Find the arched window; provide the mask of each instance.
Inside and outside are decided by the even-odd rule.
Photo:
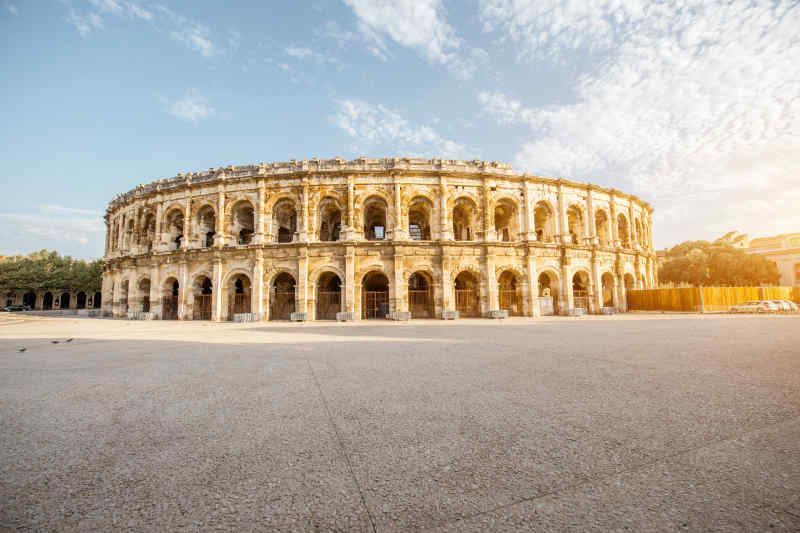
[[[630,248],[631,245],[630,240],[629,227],[627,219],[623,214],[618,214],[618,232],[620,243],[623,248]]]
[[[179,249],[184,236],[184,219],[183,212],[179,209],[175,208],[168,212],[165,218],[165,231],[169,237],[169,241],[174,244],[174,249]]]
[[[238,314],[245,314],[251,312],[251,286],[250,279],[244,274],[239,273],[233,276],[230,281],[228,286],[229,298],[228,320],[233,320],[233,315]]]
[[[321,320],[335,320],[337,314],[342,310],[341,289],[341,281],[338,275],[332,272],[326,272],[319,276],[317,283],[316,314],[316,319]]]
[[[297,230],[297,214],[293,202],[287,198],[278,202],[273,209],[273,225],[275,236],[275,241],[279,243],[291,243]]]
[[[609,218],[604,210],[598,210],[595,214],[595,230],[600,246],[608,246],[610,243]]]
[[[289,320],[291,313],[295,311],[295,290],[296,284],[295,280],[290,274],[283,272],[278,275],[273,282],[270,292],[270,320]]]
[[[522,316],[522,296],[520,290],[520,283],[513,271],[507,270],[502,273],[498,279],[499,301],[499,308],[502,310],[507,310],[510,316]]]
[[[214,209],[211,205],[206,205],[201,207],[197,215],[197,226],[200,239],[201,247],[208,248],[213,246],[214,240],[216,233],[216,214]]]
[[[589,277],[587,273],[583,271],[579,271],[574,274],[572,282],[573,296],[573,308],[580,309],[588,310],[588,303]]]
[[[799,263],[795,265],[795,285],[800,285],[800,263]]]
[[[494,212],[494,224],[498,241],[508,242],[517,240],[519,232],[517,210],[516,205],[511,201],[507,199],[503,199],[497,202]]]
[[[340,237],[341,223],[341,210],[337,202],[332,198],[324,198],[320,204],[319,211],[319,241],[338,241]]]
[[[143,217],[142,223],[139,236],[139,244],[148,252],[152,251],[153,241],[155,237],[156,221],[155,215],[151,212],[147,212]]]
[[[246,245],[251,243],[254,234],[255,222],[254,210],[252,205],[249,201],[243,200],[236,203],[232,209],[232,220],[231,231],[237,238],[237,244],[242,245]]]
[[[481,317],[480,294],[480,283],[474,274],[468,271],[462,271],[455,279],[454,286],[456,309],[459,313],[459,317]]]
[[[409,238],[412,240],[431,240],[431,230],[430,223],[432,212],[432,206],[429,200],[423,197],[416,197],[410,202],[408,210],[408,218]]]
[[[584,227],[584,222],[582,210],[576,206],[570,206],[567,212],[568,231],[570,236],[570,244],[583,244],[585,234]]]
[[[150,312],[150,288],[151,284],[150,279],[144,278],[138,283],[138,288],[140,295],[141,302],[142,312]]]
[[[554,220],[552,211],[546,202],[538,202],[534,209],[534,224],[537,241],[544,242],[553,242],[553,237],[555,233]]]
[[[453,229],[454,239],[458,241],[470,241],[475,239],[475,226],[477,209],[474,203],[468,198],[463,197],[456,200],[453,210]]]
[[[368,240],[382,240],[386,238],[387,210],[386,202],[382,198],[376,197],[371,197],[364,202],[364,237]]]

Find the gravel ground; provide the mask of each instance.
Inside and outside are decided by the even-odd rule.
[[[800,317],[629,315],[564,319],[390,323],[375,321],[352,324],[218,324],[191,322],[136,322],[75,318],[0,318],[0,530],[353,530],[360,531],[426,530],[459,531],[514,530],[570,531],[607,530],[800,530]]]

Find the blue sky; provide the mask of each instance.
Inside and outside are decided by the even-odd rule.
[[[316,0],[308,2],[146,2],[118,0],[0,0],[2,59],[0,154],[4,168],[0,216],[0,254],[25,253],[45,247],[87,259],[103,254],[103,210],[114,194],[156,179],[215,166],[310,158],[406,155],[507,161],[517,170],[588,181],[637,194],[655,207],[655,244],[661,248],[688,239],[712,239],[734,229],[759,236],[800,230],[800,8],[797,2],[686,0],[654,3],[640,0],[473,0]]]

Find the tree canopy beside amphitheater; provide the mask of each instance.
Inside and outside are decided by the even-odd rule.
[[[666,258],[659,270],[659,280],[663,283],[685,284],[709,286],[744,286],[777,285],[780,279],[780,274],[775,263],[759,255],[750,254],[727,243],[711,243],[707,241],[686,241],[667,250]]]
[[[21,290],[52,290],[63,289],[82,290],[88,292],[99,291],[101,286],[102,270],[102,264],[100,260],[90,262],[61,255],[55,251],[43,250],[26,255],[0,256],[0,291]]]

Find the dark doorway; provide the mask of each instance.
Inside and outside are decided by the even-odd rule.
[[[270,320],[288,320],[291,313],[295,311],[295,288],[296,282],[292,276],[285,272],[278,275],[275,279],[271,288],[270,295]]]
[[[337,274],[330,272],[326,272],[320,276],[317,283],[316,316],[316,320],[335,320],[337,313],[341,311],[341,280]]]
[[[370,272],[364,278],[362,282],[362,318],[366,319],[379,318],[386,318],[389,312],[389,298],[388,279],[382,272]]]

